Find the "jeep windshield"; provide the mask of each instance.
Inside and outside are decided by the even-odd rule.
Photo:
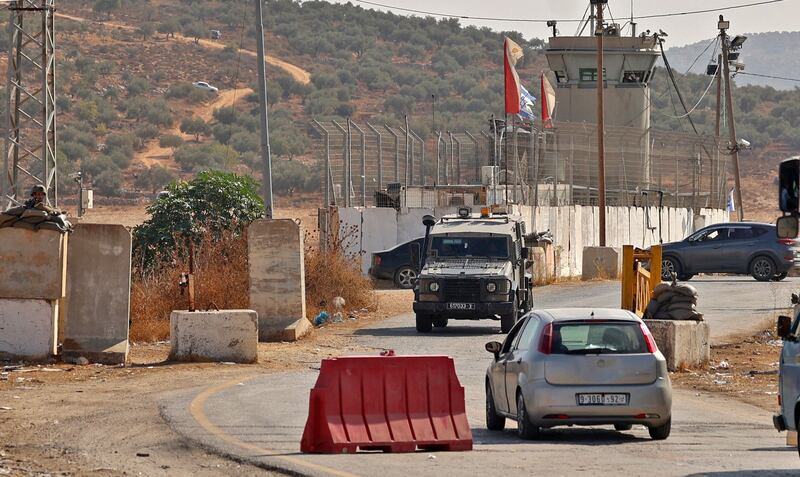
[[[506,237],[499,236],[493,237],[478,236],[474,237],[439,237],[433,236],[431,243],[431,255],[437,257],[445,258],[452,257],[469,257],[496,258],[507,259],[509,255],[508,250],[508,242]]]

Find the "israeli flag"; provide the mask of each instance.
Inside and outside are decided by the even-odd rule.
[[[534,121],[534,105],[536,98],[527,91],[524,87],[520,85],[521,94],[520,95],[520,111],[518,114],[521,119],[525,120]]]

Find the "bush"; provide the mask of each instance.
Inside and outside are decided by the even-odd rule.
[[[180,136],[171,134],[160,136],[159,141],[159,146],[163,148],[176,148],[182,146],[184,143],[183,139]]]
[[[193,117],[189,118],[185,118],[180,125],[180,131],[186,134],[190,134],[195,136],[195,141],[199,142],[200,135],[208,135],[211,131],[209,126],[201,117]]]
[[[264,204],[258,194],[258,184],[250,177],[217,171],[205,171],[198,174],[196,178],[189,182],[178,181],[170,184],[167,189],[170,194],[157,200],[146,209],[152,217],[134,229],[134,250],[147,268],[172,257],[177,237],[186,238],[199,242],[205,233],[211,233],[214,238],[220,238],[224,231],[231,231],[237,234],[242,232],[250,222],[264,215]]]
[[[185,171],[197,171],[212,168],[222,169],[226,167],[228,163],[239,160],[235,150],[231,150],[223,144],[213,143],[211,144],[187,144],[177,149],[174,154],[175,162]]]
[[[123,179],[122,173],[118,170],[112,169],[107,169],[97,175],[97,176],[93,181],[93,186],[97,189],[100,194],[107,196],[116,196],[120,195],[120,189]]]
[[[138,175],[135,180],[134,185],[138,188],[147,190],[154,194],[163,189],[163,187],[175,178],[174,174],[164,167],[159,165],[154,165],[145,170]]]
[[[225,107],[213,110],[213,116],[219,123],[227,125],[231,124],[235,122],[237,118],[237,114],[235,108],[231,106],[232,107]]]
[[[182,294],[179,284],[180,274],[188,270],[189,246],[181,240],[171,254],[169,266],[154,270],[143,268],[141,250],[134,255],[133,279],[131,284],[130,337],[134,342],[167,340],[170,336],[169,319],[173,309],[188,309],[188,294]],[[249,277],[247,265],[247,242],[246,237],[233,231],[225,230],[218,234],[206,231],[194,246],[195,256],[195,294],[198,307],[208,307],[211,302],[221,309],[241,309],[249,307]]]

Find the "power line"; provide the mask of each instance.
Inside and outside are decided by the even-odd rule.
[[[760,77],[774,79],[783,80],[787,81],[800,82],[800,79],[796,78],[783,77],[763,74],[745,72],[741,71],[736,73],[736,75],[744,75]]]
[[[374,6],[400,11],[438,17],[488,21],[512,22],[533,23],[545,23],[549,21],[555,21],[565,23],[581,23],[583,19],[534,19],[514,18],[490,17],[443,13],[402,7],[365,0],[351,0],[356,3]],[[785,0],[764,0],[764,1],[748,3],[710,9],[647,15],[633,17],[636,19],[647,19],[690,15],[704,13],[723,11],[776,3],[782,2]]]

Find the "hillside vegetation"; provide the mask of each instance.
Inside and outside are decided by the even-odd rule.
[[[258,97],[250,91],[256,80],[251,0],[74,0],[60,2],[59,14],[71,16],[57,18],[59,137],[61,192],[75,192],[65,173],[80,170],[100,195],[133,199],[154,194],[174,177],[189,177],[203,169],[214,168],[258,176],[259,146]],[[407,114],[413,129],[424,135],[432,133],[432,94],[436,102],[436,128],[441,130],[486,129],[488,116],[502,113],[502,36],[512,36],[526,51],[518,69],[524,84],[538,97],[537,75],[546,67],[540,39],[524,39],[520,33],[461,26],[457,21],[401,16],[364,9],[358,6],[314,1],[269,0],[264,4],[267,53],[311,75],[308,84],[297,80],[285,69],[268,63],[271,143],[276,194],[319,190],[321,175],[312,152],[311,119],[354,119],[399,125]],[[749,85],[735,90],[739,134],[752,142],[757,151],[775,141],[800,150],[799,93]],[[653,83],[651,116],[655,127],[686,130],[688,122],[672,118],[683,113],[667,86],[666,74],[660,70]],[[706,89],[708,77],[689,74],[678,79],[687,103],[693,105]],[[714,90],[713,86],[692,116],[706,133],[713,129]],[[191,86],[192,81],[205,80],[221,89],[218,97]],[[210,30],[220,30],[223,38],[210,45]]]

